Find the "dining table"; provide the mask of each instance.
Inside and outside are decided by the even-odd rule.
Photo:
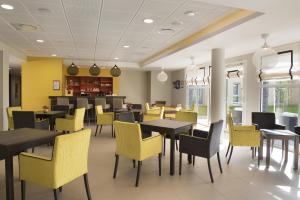
[[[9,131],[0,131],[0,160],[5,160],[5,168],[6,190],[6,200],[14,200],[14,186],[13,163],[13,157],[28,149],[45,144],[47,144],[52,141],[53,141],[56,136],[60,134],[60,133],[48,131],[48,130],[35,129],[31,128],[23,128]]]
[[[64,111],[36,111],[35,114],[36,118],[44,119],[48,119],[49,120],[50,130],[53,131],[54,131],[55,126],[55,122],[56,118],[64,118],[66,114],[66,112]]]
[[[192,135],[193,125],[193,123],[166,119],[160,119],[158,120],[148,121],[140,123],[142,132],[157,132],[163,135],[165,134],[169,134],[170,136],[170,175],[174,175],[175,171],[175,139],[176,135],[181,133],[186,132],[190,135]],[[188,162],[191,163],[191,155],[188,155]]]

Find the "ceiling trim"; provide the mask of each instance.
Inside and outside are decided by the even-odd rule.
[[[201,29],[195,33],[184,39],[183,39],[176,43],[143,60],[139,62],[140,66],[143,67],[156,61],[162,58],[172,54],[178,51],[188,47],[198,42],[206,39],[210,37],[242,23],[249,20],[254,18],[262,14],[262,13],[244,9],[240,9],[236,11],[235,11],[216,21]]]

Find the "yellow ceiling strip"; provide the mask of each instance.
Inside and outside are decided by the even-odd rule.
[[[243,9],[239,9],[239,10],[233,12],[227,15],[221,19],[209,25],[188,37],[166,48],[143,60],[139,63],[142,67],[151,63],[157,60],[174,53],[185,48],[194,44],[211,36],[243,22],[250,19],[251,18],[259,15],[261,14],[253,11]]]

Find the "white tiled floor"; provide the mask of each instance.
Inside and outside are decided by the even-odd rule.
[[[125,158],[120,158],[118,175],[115,181],[112,177],[114,162],[114,155],[115,143],[111,136],[109,127],[104,127],[102,134],[96,137],[92,137],[91,141],[89,159],[89,173],[90,185],[93,199],[101,199],[105,200],[112,199],[133,200],[137,199],[150,200],[156,199],[173,200],[201,199],[218,200],[228,199],[229,200],[260,200],[264,199],[285,200],[300,199],[300,189],[299,172],[292,169],[292,153],[289,154],[289,161],[284,168],[281,162],[281,150],[275,148],[272,154],[271,165],[269,171],[265,171],[265,161],[263,161],[259,169],[257,167],[257,160],[251,159],[251,152],[249,148],[235,148],[230,165],[225,165],[225,152],[227,144],[222,145],[222,150],[221,157],[223,168],[223,174],[220,174],[216,157],[212,158],[212,167],[215,183],[211,184],[205,159],[197,158],[195,166],[189,165],[185,162],[183,164],[183,171],[181,176],[178,175],[178,153],[176,156],[176,172],[175,176],[169,176],[169,158],[168,153],[163,159],[163,168],[161,177],[158,176],[158,162],[156,157],[147,160],[143,162],[140,180],[140,185],[137,189],[134,186],[136,171],[132,166],[132,161]],[[79,178],[63,187],[63,192],[59,194],[60,199],[71,200],[77,200],[86,199],[83,181],[83,178]],[[41,199],[45,200],[53,198],[52,190],[32,184],[27,184],[27,199],[32,200],[36,200]],[[4,161],[0,161],[0,199],[5,199],[5,190]],[[16,156],[15,161],[15,191],[16,199],[20,199],[20,184],[18,180],[18,164]],[[36,153],[51,155],[51,148],[43,146],[37,148]]]

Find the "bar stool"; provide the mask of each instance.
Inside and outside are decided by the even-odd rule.
[[[57,101],[56,105],[63,106],[68,106],[69,108],[69,110],[73,110],[74,108],[74,104],[70,104],[69,102],[69,98],[67,97],[57,97]]]
[[[90,123],[89,111],[93,108],[93,105],[88,103],[88,99],[86,98],[79,98],[81,97],[77,98],[77,108],[85,108],[86,110],[86,118],[87,118],[89,125]]]
[[[104,110],[106,111],[110,109],[110,104],[107,104],[106,102],[106,98],[104,97],[96,97],[95,100],[95,106],[101,105]]]

